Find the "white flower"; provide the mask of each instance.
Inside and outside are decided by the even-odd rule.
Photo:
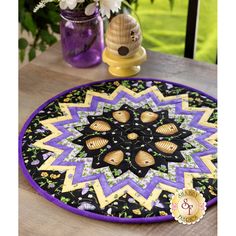
[[[110,18],[110,12],[114,13],[119,11],[119,10],[121,6],[121,2],[124,0],[100,0],[100,11],[102,16],[108,16],[106,17]]]
[[[41,0],[36,6],[33,11],[34,13],[38,11],[40,8],[44,8],[45,7],[47,3],[54,1],[52,0]]]
[[[60,0],[60,1],[59,5],[62,10],[66,10],[64,9],[69,8],[71,10],[72,10],[76,7],[77,3],[81,3],[85,1],[86,0]]]
[[[118,12],[121,6],[121,4],[123,0],[92,0],[95,1],[87,5],[85,9],[85,14],[87,15],[93,15],[96,9],[98,5],[99,6],[102,17],[107,16],[105,17],[110,18],[111,12],[113,13]],[[57,0],[61,9],[64,10],[68,8],[71,10],[73,10],[77,5],[77,3],[82,3],[86,1],[84,0]],[[56,0],[41,0],[37,6],[35,7],[34,12],[36,12],[41,8],[45,7],[46,4],[50,2],[54,2]]]
[[[94,13],[96,9],[96,5],[97,5],[96,1],[93,3],[91,3],[86,6],[85,10],[85,14],[89,16],[94,14]]]
[[[100,5],[100,11],[103,17],[104,16],[108,16],[106,17],[110,18],[110,10],[113,13],[118,12],[121,6],[121,4],[122,0],[116,0],[112,1],[106,0],[101,0]]]
[[[96,7],[99,3],[100,7],[100,10],[102,17],[107,16],[105,17],[110,18],[110,13],[113,12],[113,13],[118,12],[121,6],[121,2],[124,0],[94,0],[94,3],[89,3],[85,9],[85,13],[86,15],[90,15],[94,14],[95,10],[96,10]]]

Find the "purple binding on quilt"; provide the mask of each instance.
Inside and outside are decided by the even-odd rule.
[[[61,207],[67,210],[77,214],[98,220],[121,223],[149,223],[169,221],[174,219],[172,215],[151,217],[149,218],[122,218],[110,216],[106,216],[82,210],[72,207],[53,197],[45,191],[41,189],[37,183],[33,180],[25,166],[22,156],[22,145],[21,147],[23,137],[28,126],[37,113],[45,107],[50,103],[59,97],[72,91],[76,89],[81,89],[96,84],[118,80],[139,80],[154,81],[158,81],[162,82],[169,83],[188,89],[193,90],[213,100],[213,101],[217,101],[216,99],[209,95],[203,92],[193,88],[180,84],[174,82],[156,79],[150,78],[114,78],[114,79],[99,81],[86,84],[82,85],[66,90],[50,99],[43,104],[33,112],[27,120],[22,129],[19,136],[19,163],[24,175],[29,182],[36,191],[41,195],[48,200]],[[207,208],[217,203],[217,197],[216,197],[207,202]],[[197,128],[197,122],[200,118],[196,116],[191,123]],[[207,145],[207,143],[203,141],[205,137],[202,135],[196,140]],[[199,166],[201,163],[197,161],[200,158],[196,154],[195,158],[199,158],[195,160]],[[180,106],[177,106],[177,111],[182,110]],[[212,147],[211,153],[216,151],[216,149]],[[180,172],[183,170],[179,169],[176,171]],[[199,167],[206,168],[203,165]],[[79,179],[79,176],[74,176],[78,179]],[[211,132],[210,128],[208,128],[208,131]],[[151,188],[152,190],[152,186],[148,186]],[[144,196],[149,193],[145,193]],[[204,129],[207,130],[206,126]],[[126,183],[124,182],[122,185]]]

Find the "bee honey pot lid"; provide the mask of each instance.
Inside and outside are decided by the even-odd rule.
[[[22,129],[19,140],[19,155],[20,165],[25,176],[29,182],[42,196],[63,208],[80,215],[100,220],[127,223],[144,223],[159,222],[174,219],[170,207],[174,194],[184,188],[197,190],[205,200],[207,208],[215,203],[217,198],[217,179],[216,175],[217,165],[217,102],[215,98],[195,89],[171,82],[154,79],[127,78],[96,82],[67,90],[49,100],[39,107],[29,118]]]

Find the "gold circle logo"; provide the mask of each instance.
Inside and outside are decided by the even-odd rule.
[[[172,215],[179,223],[188,224],[193,224],[197,222],[204,216],[206,209],[206,204],[205,199],[202,194],[198,191],[194,189],[188,189],[184,188],[183,190],[178,190],[172,198],[170,204],[170,208]]]

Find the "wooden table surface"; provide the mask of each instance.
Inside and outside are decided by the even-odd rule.
[[[90,235],[97,236],[116,236],[120,235],[125,236],[154,235],[167,236],[178,235],[183,236],[187,235],[210,236],[217,234],[217,207],[213,206],[207,210],[206,214],[200,222],[190,226],[186,226],[174,221],[161,223],[145,224],[123,224],[104,222],[87,218],[74,214],[59,207],[48,201],[38,194],[30,185],[24,177],[20,169],[19,174],[19,235],[24,236],[43,236],[47,235],[66,236],[68,235],[73,236],[79,235],[84,236]],[[107,70],[107,66],[103,63],[96,67],[88,69],[78,69],[70,67],[63,61],[61,53],[60,42],[56,44],[43,53],[31,62],[20,69],[19,88],[19,128],[21,129],[24,123],[32,112],[48,99],[57,94],[67,89],[82,84],[112,78]],[[201,63],[188,59],[148,51],[148,61],[142,65],[142,69],[137,77],[150,78],[157,78],[167,80],[184,84],[203,91],[215,97],[217,92],[217,69],[216,65]]]

